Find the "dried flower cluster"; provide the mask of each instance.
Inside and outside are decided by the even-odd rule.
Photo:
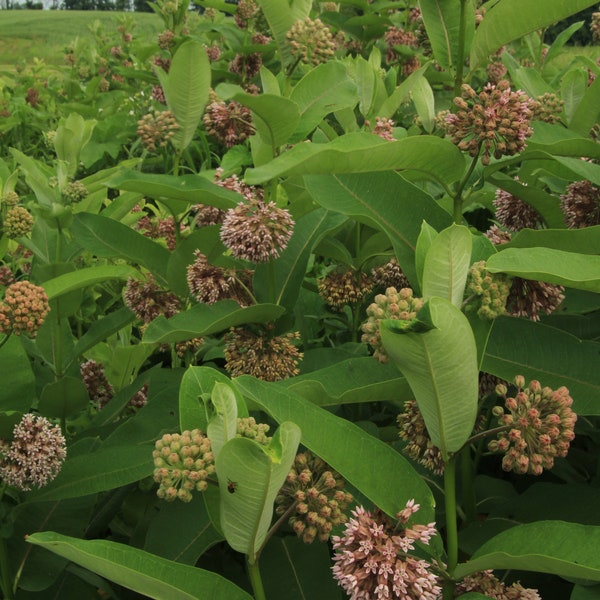
[[[410,399],[404,402],[404,412],[397,416],[397,423],[400,430],[399,437],[407,442],[404,451],[409,457],[418,462],[437,475],[443,474],[444,468],[444,463],[440,449],[433,445],[426,427],[424,419],[415,399]]]
[[[268,445],[272,439],[267,434],[270,429],[269,425],[261,423],[257,423],[254,417],[237,418],[237,426],[236,435],[239,437],[244,437],[253,440],[262,445]]]
[[[142,143],[147,151],[153,152],[160,148],[164,148],[180,127],[175,118],[174,114],[170,110],[162,111],[155,110],[153,114],[150,113],[141,118],[138,122],[137,134],[140,136]]]
[[[328,541],[332,528],[348,521],[344,511],[353,500],[352,495],[343,491],[345,480],[318,457],[307,451],[298,454],[275,501],[277,515],[290,514],[289,523],[299,537],[307,544],[311,543],[317,538],[321,541]]]
[[[429,544],[430,538],[437,534],[434,523],[408,526],[408,522],[411,517],[420,507],[411,500],[407,504],[405,509],[396,515],[399,522],[395,524],[386,516],[379,511],[372,513],[359,506],[351,513],[355,516],[349,520],[343,536],[333,536],[334,559],[333,574],[338,583],[348,594],[351,600],[371,599],[376,600],[438,600],[441,594],[438,578],[432,571],[429,563],[410,554],[415,548],[415,542]]]
[[[568,228],[572,229],[598,225],[600,224],[600,189],[587,180],[570,183],[567,187],[565,192],[561,197],[561,208]]]
[[[33,487],[43,487],[53,480],[59,472],[66,457],[66,442],[59,426],[53,424],[45,418],[27,412],[13,430],[13,440],[9,443],[0,439],[0,478],[8,485],[23,491],[28,491]]]
[[[331,31],[319,18],[315,19],[308,17],[303,20],[296,21],[286,34],[286,38],[293,56],[303,63],[315,66],[319,64],[327,62],[334,54],[337,48],[337,44]]]
[[[0,333],[7,335],[13,334],[18,335],[24,334],[31,338],[35,337],[38,330],[44,322],[50,308],[47,295],[43,288],[24,280],[12,284],[7,287],[4,298],[0,305]]]
[[[274,202],[265,202],[257,196],[245,202],[241,202],[235,207],[228,210],[222,224],[220,236],[226,247],[231,250],[234,257],[256,263],[267,262],[274,258],[279,257],[281,251],[285,249],[292,234],[294,223],[288,210],[277,207]]]
[[[411,287],[395,256],[386,263],[378,267],[374,267],[371,271],[371,278],[373,283],[373,287],[385,289],[392,287],[399,289],[407,287]]]
[[[343,271],[333,271],[324,277],[317,279],[318,293],[324,301],[336,311],[342,311],[346,305],[354,305],[362,301],[371,291],[373,287],[373,283],[371,279],[368,275],[356,270],[351,269]]]
[[[255,129],[252,123],[252,118],[250,109],[245,106],[234,101],[222,102],[214,99],[206,108],[203,120],[208,134],[214,136],[228,148],[244,142],[247,138],[255,133]]]
[[[479,95],[467,84],[462,85],[462,96],[453,99],[458,111],[447,115],[448,132],[453,143],[474,157],[481,153],[483,164],[488,164],[492,155],[496,158],[513,155],[522,151],[526,144],[526,140],[532,133],[530,122],[532,118],[533,101],[520,91],[512,92],[508,81],[502,80],[496,85],[488,83]]]
[[[153,455],[155,468],[154,473],[154,479],[159,485],[157,492],[159,498],[172,501],[177,498],[185,502],[191,501],[193,491],[205,491],[208,486],[207,480],[209,476],[215,473],[214,458],[211,447],[211,442],[198,428],[191,431],[185,431],[180,434],[164,434],[161,439],[156,441]]]
[[[494,575],[492,570],[486,570],[468,576],[458,583],[455,589],[455,597],[458,597],[469,592],[476,592],[482,594],[487,597],[497,600],[542,600],[536,589],[524,588],[520,583],[516,582],[508,586]]]
[[[531,206],[507,191],[497,188],[493,204],[495,208],[495,218],[506,230],[515,232],[525,228],[537,229],[539,225],[543,223],[543,219],[539,213]]]
[[[578,416],[571,410],[572,400],[566,387],[560,387],[555,391],[548,387],[542,387],[539,381],[533,380],[525,388],[525,377],[517,376],[514,381],[518,391],[514,397],[507,397],[507,388],[503,385],[497,386],[496,391],[498,395],[504,398],[504,406],[494,406],[493,413],[498,419],[499,425],[507,428],[497,434],[497,439],[489,442],[488,447],[491,451],[504,453],[502,464],[504,471],[513,471],[520,474],[527,473],[540,476],[544,468],[549,469],[553,467],[555,457],[566,457],[571,442],[574,438],[574,426]]]
[[[14,206],[7,211],[3,224],[5,234],[12,239],[28,235],[31,231],[34,223],[34,219],[27,209],[21,206]]]
[[[81,201],[86,198],[89,192],[85,185],[80,181],[72,181],[68,183],[63,192],[63,195],[66,201],[70,203],[77,203]]]
[[[224,336],[226,362],[225,367],[232,377],[247,374],[265,381],[277,381],[298,375],[299,371],[298,366],[303,356],[294,343],[300,336],[298,332],[291,332],[281,336],[270,336],[266,334],[255,334],[242,328],[233,328]]]
[[[103,364],[91,359],[90,359],[79,365],[82,378],[84,384],[92,401],[97,405],[98,409],[104,408],[109,401],[114,397],[114,389],[105,376],[104,368]]]
[[[153,276],[149,274],[146,281],[129,278],[123,292],[124,300],[129,309],[135,313],[136,317],[146,324],[150,322],[160,315],[170,318],[180,310],[180,301],[173,293],[163,290],[156,284]]]
[[[507,275],[501,273],[493,274],[486,270],[486,261],[479,261],[470,266],[466,288],[467,294],[472,294],[477,296],[477,312],[478,316],[484,319],[493,319],[500,315],[504,314],[506,305],[510,290],[512,281]]]
[[[413,297],[413,292],[411,288],[403,288],[398,291],[393,287],[387,288],[385,294],[378,294],[371,305],[367,309],[367,320],[361,325],[362,334],[361,341],[370,345],[374,350],[373,356],[382,363],[387,362],[388,357],[381,341],[379,326],[381,320],[390,319],[397,319],[409,321],[415,318],[417,313],[422,307],[424,303],[422,299]]]

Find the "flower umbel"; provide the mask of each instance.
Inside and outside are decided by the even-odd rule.
[[[142,143],[147,151],[153,152],[160,148],[164,148],[180,127],[175,118],[173,112],[168,111],[155,111],[144,116],[138,122],[137,134],[140,136]]]
[[[362,301],[365,296],[371,292],[373,284],[369,276],[359,271],[349,269],[344,271],[334,271],[317,281],[319,294],[327,304],[337,311],[342,311],[345,305],[354,305]]]
[[[332,528],[345,522],[348,518],[344,512],[349,503],[353,501],[352,495],[343,491],[345,480],[318,457],[307,451],[297,455],[284,484],[275,500],[276,514],[282,515],[292,510],[289,522],[298,536],[306,543],[312,543],[317,537],[321,541],[328,541]]]
[[[43,487],[55,478],[61,468],[66,455],[66,442],[59,426],[53,424],[44,417],[26,413],[13,430],[13,439],[10,444],[0,439],[0,478],[9,485],[26,492],[33,487]]]
[[[568,228],[572,229],[592,226],[600,224],[600,189],[587,180],[572,182],[566,189],[565,194],[561,195],[561,208]]]
[[[497,600],[542,600],[536,589],[524,588],[518,581],[508,586],[494,575],[492,569],[475,573],[466,577],[457,584],[455,591],[455,597],[459,597],[468,592],[477,592],[487,597]]]
[[[161,439],[156,441],[153,453],[155,469],[154,474],[154,479],[159,485],[157,492],[159,498],[172,501],[177,498],[185,502],[191,501],[193,491],[205,491],[208,486],[207,479],[215,472],[214,457],[211,448],[211,442],[198,428],[191,431],[185,431],[180,434],[165,434]]]
[[[147,281],[136,280],[129,278],[123,292],[125,304],[134,312],[137,318],[141,320],[146,324],[150,322],[160,315],[170,318],[180,310],[180,301],[173,293],[163,290],[156,284],[153,276],[149,275]]]
[[[38,330],[44,322],[50,308],[47,295],[43,288],[24,280],[12,284],[7,287],[4,298],[0,305],[0,333],[7,335],[13,333],[18,336],[23,333],[32,338],[36,336]]]
[[[319,19],[312,19],[308,17],[303,20],[296,21],[285,35],[288,42],[292,55],[296,56],[298,60],[305,64],[311,64],[315,66],[321,63],[327,62],[335,52],[337,45],[330,29]]]
[[[6,235],[10,238],[15,238],[28,235],[32,230],[34,222],[34,219],[27,209],[21,206],[14,206],[7,211],[3,224]]]
[[[484,319],[493,319],[500,315],[504,314],[507,300],[511,286],[511,279],[506,275],[501,273],[493,274],[486,270],[486,261],[479,261],[470,266],[466,288],[467,294],[472,294],[478,297],[477,304],[477,312],[478,316]]]
[[[516,376],[515,381],[517,392],[514,397],[507,397],[507,388],[503,385],[497,386],[496,390],[498,395],[504,398],[504,406],[495,406],[492,413],[497,417],[500,426],[506,426],[506,430],[499,432],[496,439],[489,442],[488,447],[492,452],[504,452],[502,466],[505,471],[513,471],[520,474],[527,473],[540,476],[544,468],[549,469],[553,467],[555,457],[566,457],[571,442],[574,438],[574,426],[578,416],[571,410],[572,400],[566,387],[560,387],[555,391],[548,387],[542,387],[539,381],[532,380],[526,388],[524,376]]]
[[[411,500],[407,504],[405,509],[396,515],[399,520],[397,525],[379,511],[372,513],[359,506],[351,513],[355,516],[348,521],[343,536],[333,536],[334,559],[333,574],[338,583],[348,594],[351,600],[369,599],[378,600],[437,600],[441,593],[437,575],[431,572],[431,565],[427,562],[411,555],[416,541],[428,544],[432,536],[436,535],[435,523],[420,525],[408,526],[408,521],[420,507]]]

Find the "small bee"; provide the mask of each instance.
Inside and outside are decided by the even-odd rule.
[[[237,486],[237,482],[231,481],[233,480],[228,479],[227,487],[228,491],[228,492],[232,494],[235,493]]]

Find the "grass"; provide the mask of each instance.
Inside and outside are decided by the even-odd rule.
[[[63,65],[64,48],[76,37],[93,37],[87,27],[98,19],[108,33],[116,29],[118,16],[126,14],[132,16],[135,24],[134,37],[146,37],[149,41],[153,40],[155,35],[162,30],[162,23],[159,17],[153,13],[127,13],[95,11],[4,10],[0,10],[0,70],[11,70],[17,62],[22,61],[29,63],[35,58],[43,59],[47,65]]]

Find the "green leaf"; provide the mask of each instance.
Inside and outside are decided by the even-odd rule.
[[[217,457],[223,447],[228,441],[236,436],[237,430],[237,401],[235,392],[231,385],[231,382],[226,382],[215,381],[214,385],[211,392],[211,400],[216,412],[209,421],[206,432],[208,437],[211,441],[211,446],[215,457]]]
[[[407,78],[398,85],[389,97],[381,103],[381,106],[375,106],[373,110],[375,114],[369,115],[373,117],[377,116],[387,119],[392,117],[400,107],[404,103],[410,100],[413,89],[424,75],[428,68],[430,63],[427,63],[419,69],[410,74]]]
[[[300,442],[301,434],[300,428],[292,422],[282,422],[267,447],[247,438],[233,438],[226,443],[216,457],[215,464],[218,476],[221,496],[221,524],[224,535],[232,548],[247,555],[251,564],[255,561],[271,524],[274,500],[285,480],[293,463]]]
[[[173,146],[181,153],[191,142],[202,116],[209,94],[211,82],[211,68],[204,45],[200,41],[190,40],[183,43],[177,50],[172,60],[168,74],[161,70],[156,71],[164,91],[168,107],[173,112],[180,127],[176,131],[172,141]]]
[[[3,383],[0,387],[0,410],[19,410],[25,413],[29,411],[31,402],[35,397],[35,377],[28,357],[18,336],[11,336],[0,349],[0,362],[2,366],[3,372],[11,376],[3,378]]]
[[[549,248],[535,247],[533,248],[507,248],[498,252],[489,258],[487,262],[487,269],[493,273],[506,273],[513,276],[571,287],[578,289],[600,292],[600,256],[570,252]]]
[[[56,174],[50,168],[35,159],[31,158],[14,148],[10,148],[11,153],[20,166],[25,175],[25,180],[27,184],[34,192],[39,205],[49,210],[53,203],[60,203],[61,197],[58,187],[50,187],[48,182],[49,178]]]
[[[265,263],[257,265],[254,276],[253,289],[258,301],[269,301],[271,290],[277,294],[273,302],[290,310],[294,307],[305,276],[307,264],[315,246],[346,221],[346,217],[337,213],[318,208],[302,216],[295,224],[292,236],[277,260],[270,264]],[[269,278],[274,277],[274,282]]]
[[[433,132],[434,124],[434,120],[436,115],[434,103],[435,103],[433,91],[429,82],[424,78],[420,78],[416,83],[413,89],[412,98],[418,115],[421,120],[424,129],[429,133]]]
[[[587,89],[587,84],[588,76],[586,70],[581,67],[576,67],[568,71],[561,80],[561,97],[564,101],[564,110],[568,121],[570,122]]]
[[[390,401],[401,402],[412,397],[411,392],[406,379],[399,374],[397,368],[391,363],[383,364],[370,357],[358,357],[342,361],[336,364],[315,371],[278,382],[277,384],[304,398],[317,406],[326,406],[366,402],[373,402]]]
[[[409,280],[416,286],[417,280],[414,264],[415,248],[424,219],[436,229],[442,229],[450,225],[452,221],[451,216],[444,210],[427,194],[397,173],[396,172],[319,176],[305,177],[306,187],[317,203],[327,209],[347,215],[385,232],[393,246],[398,261]]]
[[[583,525],[558,521],[540,521],[513,527],[497,535],[478,549],[467,563],[459,564],[454,573],[457,578],[485,569],[510,569],[534,571],[548,573],[570,579],[585,579],[591,581],[600,581],[600,554],[589,549],[600,547],[600,527]]]
[[[569,600],[600,600],[600,585],[591,586],[585,585],[576,584],[574,587]]]
[[[212,572],[164,559],[134,547],[105,540],[82,540],[52,532],[42,532],[27,537],[28,542],[45,548],[118,584],[151,598],[158,600],[197,600],[200,591],[204,600],[252,600],[251,596],[226,579]]]
[[[286,143],[296,128],[300,120],[300,114],[297,104],[291,100],[278,95],[268,94],[255,95],[247,94],[235,94],[232,99],[250,108],[254,114],[253,122],[264,142],[272,146],[274,155],[278,147]]]
[[[420,0],[419,5],[428,37],[430,41],[435,59],[443,67],[456,69],[460,42],[459,36],[461,5],[460,0]],[[467,12],[464,44],[468,49],[475,29],[475,15],[472,3],[468,1],[465,5]]]
[[[377,89],[378,73],[375,67],[361,56],[352,57],[348,56],[345,61],[348,74],[352,79],[356,87],[358,98],[358,105],[360,113],[366,118],[369,114],[373,106]]]
[[[478,384],[478,367],[476,343],[468,320],[460,310],[446,299],[433,296],[418,314],[417,319],[426,321],[430,318],[432,328],[423,332],[397,329],[401,321],[387,320],[380,322],[381,338],[387,353],[402,372],[412,389],[424,419],[433,444],[440,448],[444,459],[461,448],[472,432],[477,412]],[[429,316],[425,311],[428,306]]]
[[[536,30],[544,28],[588,7],[596,4],[596,0],[571,0],[567,3],[562,0],[529,0],[526,4],[519,0],[501,0],[487,10],[484,20],[476,30],[471,47],[470,64],[473,71],[488,56],[506,44]]]
[[[583,96],[573,112],[569,124],[569,128],[579,133],[584,136],[587,136],[594,125],[598,120],[600,112],[600,81],[597,76],[593,83],[587,87]]]
[[[90,401],[88,390],[81,379],[68,376],[64,376],[56,381],[48,383],[44,386],[40,395],[39,406],[39,411],[43,416],[65,419],[78,413],[87,407]]]
[[[427,255],[433,241],[438,234],[438,232],[423,219],[415,248],[415,266],[419,288],[422,289],[423,285],[423,277],[425,261]]]
[[[285,311],[284,307],[273,304],[259,304],[241,308],[234,300],[225,300],[212,304],[197,304],[188,310],[177,314],[168,320],[162,315],[150,323],[144,333],[143,342],[148,343],[169,343],[181,341],[220,332],[229,328],[249,323],[264,323],[277,320]]]
[[[169,258],[169,251],[162,246],[129,227],[111,219],[102,216],[89,213],[79,213],[74,216],[72,228],[73,235],[85,249],[99,257],[121,257],[142,265],[152,272],[160,283],[166,284],[166,268]]]
[[[429,177],[447,184],[459,180],[464,170],[464,158],[456,146],[449,141],[433,136],[416,136],[396,141],[386,141],[370,133],[358,132],[343,135],[326,144],[308,143],[298,144],[285,153],[266,164],[246,171],[246,181],[250,184],[259,184],[280,177],[287,177],[296,175],[346,173],[352,174],[398,170],[415,170]]]
[[[117,174],[109,179],[106,184],[111,187],[126,191],[139,193],[152,198],[173,200],[182,202],[180,212],[188,209],[189,205],[197,203],[201,200],[203,204],[207,204],[225,210],[236,206],[243,199],[237,193],[219,186],[202,176],[196,175],[188,175],[176,176],[160,174],[145,173],[128,170]]]
[[[434,520],[434,501],[430,489],[408,460],[390,446],[371,436],[356,425],[314,405],[300,396],[271,383],[260,381],[249,376],[240,376],[235,381],[243,395],[279,422],[292,421],[302,429],[302,443],[342,475],[345,479],[385,512],[392,516],[405,507],[407,501],[414,498],[422,506],[418,516],[425,522]]]
[[[600,415],[600,373],[597,363],[600,347],[597,342],[582,341],[570,334],[558,329],[524,319],[519,319],[508,317],[499,317],[495,321],[487,346],[481,370],[511,382],[517,374],[523,375],[527,380],[536,379],[544,386],[549,386],[555,389],[563,385],[568,388],[573,399],[573,410],[579,415]]]
[[[296,85],[290,95],[290,100],[297,105],[300,115],[300,123],[291,141],[296,142],[302,141],[321,121],[327,115],[344,108],[353,108],[358,102],[357,90],[354,82],[348,75],[345,65],[340,62],[328,62],[319,65],[309,71]]]
[[[76,113],[71,113],[66,119],[62,117],[57,128],[54,140],[54,145],[58,159],[67,163],[69,176],[73,177],[77,171],[79,164],[79,157],[83,149],[91,138],[93,130],[98,121],[94,120],[86,120],[80,115]]]
[[[471,260],[471,250],[472,244],[471,235],[467,227],[454,224],[439,233],[432,241],[424,261],[423,280],[423,298],[427,300],[435,296],[445,298],[457,307],[461,306],[464,294],[464,289]]]
[[[100,266],[89,267],[61,275],[52,279],[43,282],[42,286],[45,290],[50,301],[67,293],[111,279],[115,279],[126,280],[131,277],[139,276],[139,271],[132,267],[124,265],[104,265]]]
[[[518,248],[527,248],[539,246],[561,250],[567,252],[573,252],[585,254],[600,255],[600,225],[571,230],[563,229],[533,230],[529,229],[522,230],[514,234],[510,243],[505,247]]]

